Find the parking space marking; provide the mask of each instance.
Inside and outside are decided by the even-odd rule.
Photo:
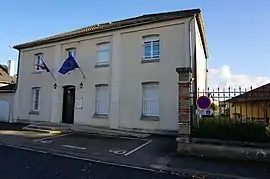
[[[85,150],[87,148],[81,147],[80,147],[69,145],[62,145],[62,147],[70,148],[82,150]]]
[[[126,153],[126,151],[124,150],[109,150],[109,152],[119,155],[122,155]]]
[[[42,141],[56,138],[67,136],[72,134],[74,133],[64,133],[66,134],[52,136],[38,139],[34,140],[34,142]]]
[[[42,140],[41,143],[46,144],[52,143],[52,140]]]
[[[149,141],[143,144],[132,150],[125,154],[123,155],[127,156],[135,152],[145,146],[152,142],[152,140],[149,140]]]
[[[144,139],[133,137],[118,136],[114,135],[116,136],[113,135],[99,134],[92,133],[88,135],[93,136],[99,136],[111,138],[118,138],[122,139],[135,140],[146,141],[150,141],[148,139]]]

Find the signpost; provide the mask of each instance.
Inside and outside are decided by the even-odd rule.
[[[196,101],[197,107],[200,109],[196,110],[196,114],[199,115],[211,115],[213,114],[213,110],[211,109],[209,109],[211,105],[211,99],[209,97],[205,96],[200,96]]]

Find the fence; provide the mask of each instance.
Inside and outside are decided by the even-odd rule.
[[[252,87],[248,89],[239,87],[239,88],[231,88],[223,89],[219,88],[210,90],[209,88],[205,91],[198,89],[197,95],[192,95],[197,98],[199,96],[205,95],[209,97],[212,102],[211,107],[214,112],[212,116],[218,118],[227,118],[231,121],[246,122],[251,122],[268,123],[270,116],[270,86],[268,86],[252,89]]]

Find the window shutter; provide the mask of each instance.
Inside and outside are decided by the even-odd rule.
[[[32,88],[32,111],[39,111],[39,106],[40,108],[39,104],[40,106],[40,88]]]
[[[158,84],[147,84],[143,85],[143,115],[148,116],[159,116],[159,99],[158,88]]]
[[[97,114],[106,115],[108,114],[109,101],[109,97],[108,86],[104,86],[106,85],[102,86],[97,86],[96,89],[96,112]]]

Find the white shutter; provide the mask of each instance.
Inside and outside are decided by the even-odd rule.
[[[148,116],[159,116],[159,100],[158,85],[157,83],[153,83],[151,84],[147,84],[143,85],[143,115]]]
[[[101,86],[97,86],[96,89],[96,114],[105,115],[109,114],[108,113],[109,103],[109,94],[108,87],[107,85],[103,85]]]
[[[32,88],[32,111],[39,111],[40,103],[40,88]]]

